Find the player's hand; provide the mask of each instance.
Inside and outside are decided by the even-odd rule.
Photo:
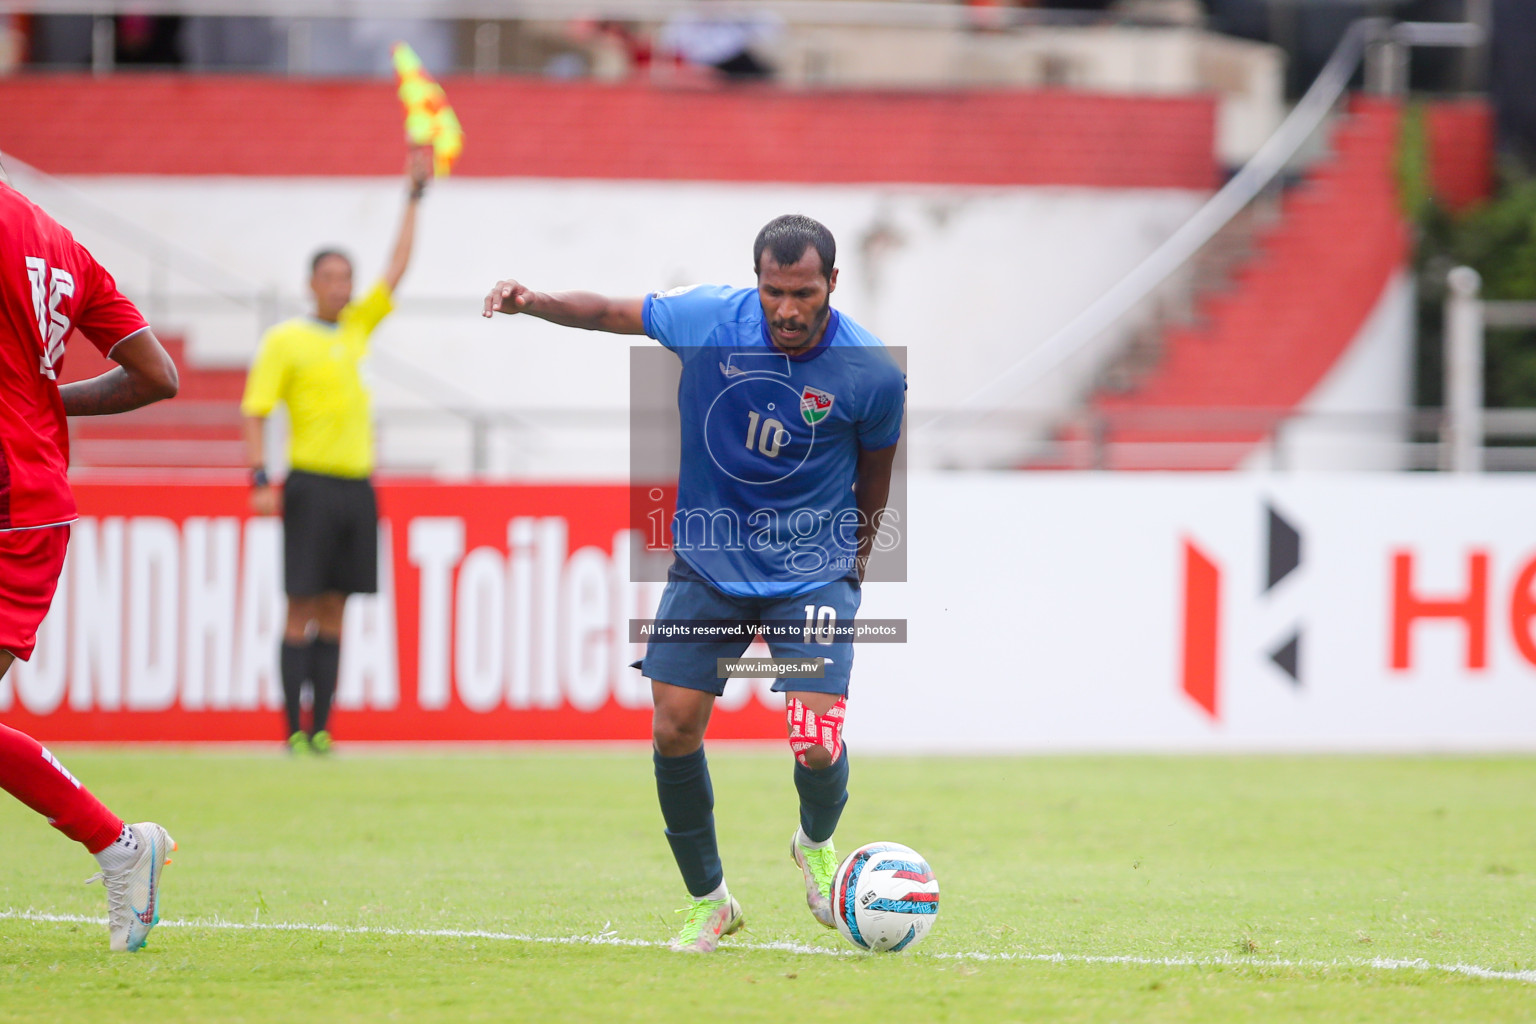
[[[270,486],[252,487],[250,494],[250,507],[253,513],[259,516],[272,516],[278,514],[280,506],[280,498],[277,488]]]
[[[525,286],[512,279],[506,279],[497,282],[485,298],[482,316],[489,318],[497,311],[511,315],[521,312],[531,303],[534,293]]]

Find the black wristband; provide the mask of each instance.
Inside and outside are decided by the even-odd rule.
[[[412,187],[408,194],[408,198],[414,201],[418,201],[422,199],[426,191],[426,184],[424,183]]]
[[[252,487],[257,488],[261,488],[270,486],[269,478],[265,469],[259,467],[251,470],[250,478]]]

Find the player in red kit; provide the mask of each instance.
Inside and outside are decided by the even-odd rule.
[[[136,308],[119,292],[113,279],[71,234],[13,188],[0,167],[0,679],[16,658],[28,660],[56,589],[76,508],[67,478],[68,444],[66,416],[119,413],[176,395],[177,369]],[[151,822],[127,825],[86,790],[45,748],[27,734],[0,725],[0,785],[98,858],[108,895],[110,946],[115,951],[137,952],[158,920],[160,871],[175,844],[164,828]],[[119,365],[99,377],[59,386],[66,339],[74,329]]]

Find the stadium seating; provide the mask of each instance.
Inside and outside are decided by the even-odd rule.
[[[1149,371],[1118,393],[1100,392],[1090,402],[1100,423],[1101,463],[1111,469],[1234,469],[1253,453],[1281,419],[1298,409],[1344,355],[1380,300],[1390,280],[1409,260],[1410,235],[1399,208],[1393,168],[1402,113],[1395,103],[1358,98],[1334,132],[1331,156],[1283,198],[1276,222],[1258,232],[1251,256],[1238,264],[1227,285],[1202,297],[1190,322],[1164,331],[1160,357]]]
[[[1452,211],[1462,211],[1492,196],[1494,189],[1492,156],[1495,146],[1495,126],[1492,105],[1484,98],[1441,99],[1425,107],[1432,184],[1438,200]]]
[[[458,176],[646,180],[972,184],[1206,189],[1215,181],[1213,101],[1205,96],[1127,97],[1048,91],[882,92],[695,91],[534,80],[448,79],[445,83],[472,142],[453,172]],[[55,175],[394,176],[402,165],[398,104],[391,89],[372,82],[192,77],[149,74],[102,82],[86,76],[22,77],[4,83],[0,133],[7,151]],[[27,113],[45,104],[54,116],[42,123]],[[515,110],[516,131],[502,128]]]

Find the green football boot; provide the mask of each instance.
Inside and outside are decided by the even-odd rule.
[[[805,886],[807,904],[814,918],[826,928],[835,927],[831,902],[831,888],[839,862],[835,848],[830,844],[819,849],[808,849],[798,842],[800,834],[798,828],[791,841],[791,852],[793,860],[801,869]]]
[[[715,951],[722,936],[733,934],[742,928],[744,921],[743,912],[738,902],[732,896],[722,900],[693,899],[689,906],[680,909],[677,913],[687,913],[679,936],[670,945],[670,949],[675,952],[706,953]]]

